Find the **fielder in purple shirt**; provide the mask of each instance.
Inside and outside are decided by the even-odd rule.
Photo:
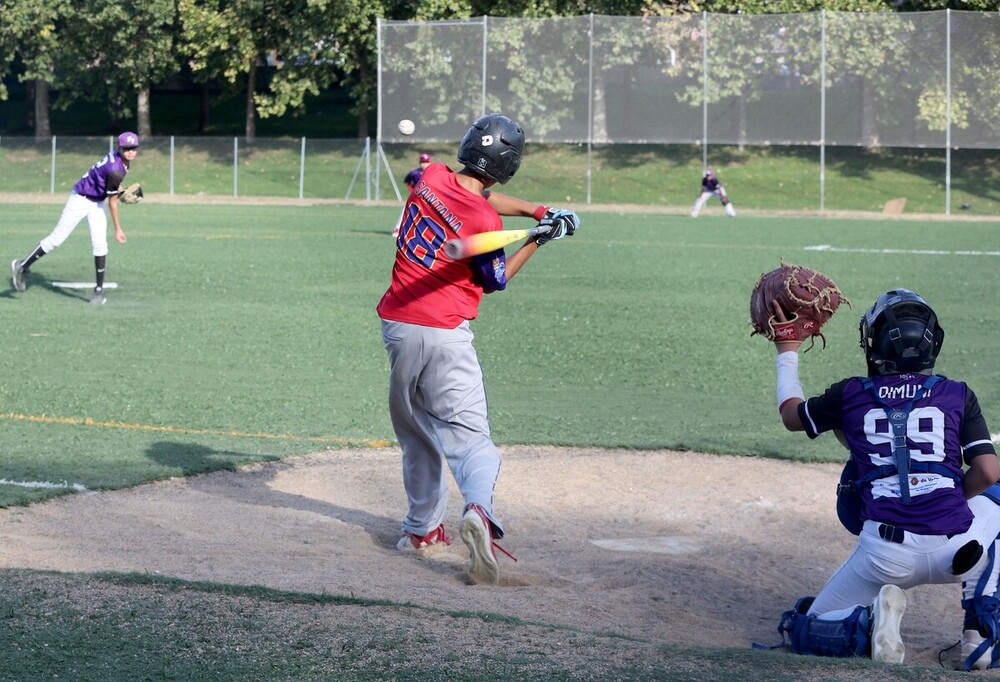
[[[104,283],[108,250],[106,204],[110,212],[114,228],[116,241],[123,244],[127,241],[120,224],[118,213],[118,196],[123,188],[124,180],[132,161],[136,158],[139,144],[138,136],[130,131],[118,135],[118,145],[116,150],[109,153],[92,166],[74,186],[56,226],[50,234],[41,240],[32,252],[22,260],[12,260],[12,284],[18,292],[25,292],[30,268],[37,260],[63,243],[83,219],[87,219],[90,230],[96,273],[95,289],[90,301],[93,305],[103,305],[107,300],[104,291]]]
[[[432,160],[431,155],[427,153],[421,153],[419,156],[419,165],[408,172],[404,178],[404,182],[412,192],[420,180],[424,171],[431,162]]]
[[[836,382],[821,395],[805,400],[798,374],[799,340],[776,342],[778,403],[782,423],[789,431],[804,431],[811,439],[831,430],[851,453],[838,488],[837,512],[842,524],[858,538],[856,549],[815,597],[803,597],[783,615],[779,631],[790,636],[793,652],[832,656],[870,656],[877,661],[902,663],[906,651],[898,630],[906,603],[906,589],[920,585],[961,582],[965,617],[961,642],[964,669],[996,667],[1000,652],[1000,609],[995,563],[1000,524],[1000,462],[974,391],[965,383],[932,373],[945,336],[934,311],[921,296],[905,288],[884,292],[861,318],[859,330],[868,374]],[[785,322],[785,312],[774,302],[775,317]]]

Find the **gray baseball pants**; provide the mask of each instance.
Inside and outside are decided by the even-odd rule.
[[[480,504],[494,523],[497,538],[503,536],[502,526],[493,515],[493,495],[501,461],[498,450],[490,437],[485,387],[470,324],[466,321],[454,329],[443,329],[392,321],[382,319],[381,323],[383,340],[390,363],[389,396],[390,417],[402,451],[403,480],[408,499],[408,512],[402,527],[404,532],[423,536],[444,522],[449,494],[445,463],[453,476],[466,504]]]

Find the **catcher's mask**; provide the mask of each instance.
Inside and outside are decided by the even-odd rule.
[[[464,136],[458,151],[458,161],[476,174],[493,180],[501,184],[508,182],[520,166],[525,139],[524,131],[519,124],[499,113],[491,113],[477,119]]]
[[[880,295],[873,306],[865,312],[860,321],[860,344],[865,354],[869,375],[890,374],[908,372],[919,373],[932,368],[943,344],[944,333],[933,310],[921,296],[907,289],[895,289]]]

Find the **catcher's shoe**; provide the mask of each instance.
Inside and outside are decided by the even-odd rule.
[[[460,529],[460,536],[469,549],[471,562],[469,572],[471,579],[478,584],[498,585],[500,580],[499,567],[494,549],[498,549],[513,560],[517,561],[512,555],[494,542],[491,522],[484,509],[479,504],[471,504],[466,507]]]
[[[421,536],[407,532],[400,539],[397,544],[397,549],[404,552],[421,552],[438,545],[450,545],[451,539],[447,533],[443,524],[442,524],[425,535]]]
[[[102,289],[95,289],[95,290],[90,300],[90,305],[103,305],[108,301]]]
[[[964,629],[961,639],[961,652],[963,665],[975,652],[978,647],[985,641],[985,637],[978,632],[978,629]],[[993,647],[987,647],[976,661],[973,662],[970,668],[972,670],[986,670],[990,668],[992,661],[992,655]]]
[[[11,262],[12,276],[12,283],[15,289],[19,292],[24,292],[26,289],[26,280],[27,272],[23,270],[21,260],[16,259]]]
[[[906,605],[906,595],[904,591],[895,585],[885,585],[880,590],[872,606],[872,633],[871,637],[872,659],[876,661],[891,663],[900,663],[904,662],[905,648],[900,633],[900,624]]]

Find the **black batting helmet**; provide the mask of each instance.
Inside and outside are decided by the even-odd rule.
[[[464,136],[458,151],[458,161],[473,172],[502,184],[508,182],[518,169],[520,164],[525,140],[524,132],[520,124],[499,113],[491,113],[477,119]]]
[[[901,373],[906,372],[918,373],[932,368],[943,343],[944,331],[938,323],[934,311],[922,297],[909,289],[895,289],[880,295],[873,306],[865,312],[860,321],[860,344],[865,354],[869,375]]]

